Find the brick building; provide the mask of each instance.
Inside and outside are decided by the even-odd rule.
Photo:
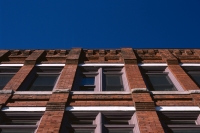
[[[199,133],[200,131],[200,70],[200,49],[139,49],[125,48],[108,50],[102,49],[89,50],[78,48],[73,48],[69,50],[0,50],[0,133],[7,133],[84,133],[165,133]]]

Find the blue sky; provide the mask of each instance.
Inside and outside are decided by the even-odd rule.
[[[123,47],[144,48],[200,48],[200,0],[0,0],[0,49],[68,49],[73,47],[92,48],[119,48]]]

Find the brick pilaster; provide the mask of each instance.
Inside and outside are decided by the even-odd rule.
[[[125,64],[125,69],[128,82],[130,89],[133,89],[142,88],[146,89],[146,86],[142,77],[141,73],[137,64],[137,59],[135,55],[135,53],[134,53],[132,48],[122,48],[121,50],[122,56],[124,60]]]
[[[172,55],[169,51],[170,50],[164,49],[160,49],[158,50],[163,60],[166,61],[167,64],[169,65],[178,64],[178,62],[177,58]]]
[[[164,133],[163,127],[162,126],[159,120],[157,113],[156,113],[154,101],[152,99],[150,95],[151,94],[146,91],[145,93],[145,90],[134,90],[133,88],[133,92],[132,95],[133,101],[135,105],[136,111],[136,115],[138,123],[139,129],[140,129],[140,133]]]
[[[186,73],[179,65],[169,65],[168,67],[173,74],[176,78],[180,84],[182,86],[184,90],[199,90],[199,88],[194,82]]]
[[[76,71],[78,65],[79,59],[81,53],[81,49],[79,48],[73,48],[69,53],[68,57],[67,55],[66,63],[65,67],[64,67],[60,76],[60,78],[56,87],[56,89],[70,89],[71,91],[73,83],[75,77]]]
[[[45,113],[38,128],[37,133],[47,133],[45,132],[54,133],[59,133],[64,115],[66,105],[69,95],[69,93],[72,88],[73,83],[76,72],[77,67],[78,65],[79,59],[81,52],[82,49],[80,48],[73,48],[69,53],[66,60],[66,64],[61,73],[60,78],[57,84],[56,88],[50,98],[47,104]]]
[[[3,89],[4,90],[14,90],[14,91],[18,90],[20,86],[26,78],[31,71],[33,69],[34,65],[27,65],[20,68],[20,69],[13,77],[6,85]]]
[[[66,103],[68,99],[69,94],[69,90],[65,89],[55,90],[51,96],[47,104],[45,113],[44,114],[42,118],[39,126],[37,130],[37,133],[59,133],[62,122],[63,117],[64,115]]]
[[[32,70],[33,69],[36,62],[42,54],[43,54],[44,50],[35,50],[32,54],[27,57],[24,63],[24,67],[23,65],[20,69],[7,84],[3,89],[4,90],[14,90],[14,91],[18,90],[20,86]]]

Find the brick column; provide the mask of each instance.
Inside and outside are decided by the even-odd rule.
[[[32,54],[27,57],[25,61],[23,68],[22,66],[21,68],[13,77],[6,85],[3,89],[4,90],[12,90],[16,91],[18,88],[19,90],[19,88],[22,83],[26,78],[33,68],[37,60],[42,54],[45,51],[43,50],[35,50]]]
[[[199,90],[199,88],[194,82],[187,74],[180,66],[178,61],[177,58],[174,57],[169,51],[170,50],[159,50],[159,52],[161,55],[163,60],[165,60],[168,65],[169,70],[171,71],[176,78],[183,88],[185,90]]]
[[[136,115],[138,123],[139,129],[140,129],[140,133],[164,133],[163,127],[162,126],[160,122],[157,114],[155,110],[155,107],[154,102],[151,97],[149,93],[147,91],[141,90],[133,90],[132,95],[133,101],[135,105],[136,111]]]
[[[79,59],[81,52],[81,48],[73,48],[69,53],[66,60],[66,64],[62,71],[60,78],[57,84],[56,88],[50,98],[50,99],[47,104],[46,110],[43,116],[40,124],[37,130],[37,133],[47,133],[45,132],[54,133],[59,133],[61,126],[63,117],[64,117],[65,108],[69,95],[69,93],[72,88],[73,82],[75,77],[76,71],[78,65]]]
[[[137,63],[137,59],[132,49],[133,48],[122,48],[121,50],[123,58],[124,58],[126,74],[127,76],[128,83],[132,93],[132,99],[134,103],[136,110],[136,115],[138,123],[138,126],[140,130],[140,133],[164,133],[164,131],[162,127],[156,112],[154,102],[151,97],[147,90],[147,88],[144,81],[141,73]]]
[[[173,74],[176,78],[180,84],[183,88],[185,90],[199,90],[199,88],[194,82],[186,73],[180,66],[181,65],[169,65],[168,67]]]
[[[11,90],[0,90],[0,109],[5,105],[9,98],[13,95],[13,91]]]
[[[137,59],[132,49],[133,48],[122,48],[121,50],[122,56],[124,59],[125,65],[125,69],[128,82],[130,90],[131,89],[142,89],[146,90],[146,86],[143,79],[142,75],[137,64]]]
[[[35,50],[32,54],[27,57],[25,61],[24,66],[23,65],[20,69],[7,84],[3,89],[4,90],[14,90],[14,91],[18,90],[20,86],[29,74],[34,67],[35,64],[38,58],[43,54],[44,50]]]

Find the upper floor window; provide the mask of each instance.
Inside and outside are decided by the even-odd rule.
[[[192,66],[186,66],[182,68],[186,71],[186,72],[196,84],[200,87],[200,67]]]
[[[33,71],[31,73],[27,78],[25,82],[23,83],[21,88],[20,89],[20,90],[33,91],[52,91],[54,87],[56,84],[58,78],[62,69],[62,67],[35,67]]]
[[[122,67],[79,67],[77,71],[76,78],[73,86],[73,90],[76,91],[128,91],[127,81],[126,78],[124,70]]]
[[[151,91],[173,91],[182,90],[181,86],[176,82],[173,80],[176,80],[174,76],[172,74],[167,67],[160,66],[156,66],[152,67],[153,66],[149,66],[147,67],[140,67],[142,73],[144,78],[145,84],[146,82],[147,88]]]
[[[21,67],[0,67],[0,90],[2,90],[5,86],[15,74],[20,68]]]

